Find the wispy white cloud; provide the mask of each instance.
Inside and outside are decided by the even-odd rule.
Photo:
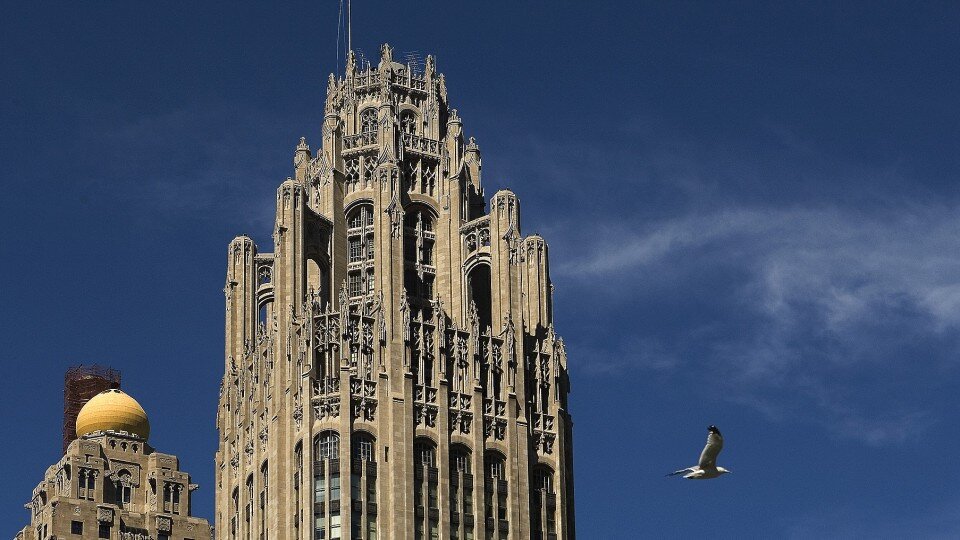
[[[872,445],[909,442],[938,421],[937,413],[905,400],[874,403],[878,396],[860,390],[875,383],[876,373],[896,373],[909,359],[896,357],[904,341],[946,338],[960,326],[960,208],[928,206],[896,209],[875,216],[837,208],[731,208],[642,224],[600,223],[587,234],[600,239],[591,252],[558,260],[553,269],[557,280],[585,285],[599,280],[629,291],[634,281],[639,287],[672,286],[682,296],[689,276],[716,274],[716,280],[728,279],[734,293],[720,309],[747,319],[749,323],[700,333],[698,328],[681,329],[679,342],[667,346],[659,339],[656,358],[669,358],[669,362],[650,361],[650,354],[617,355],[619,366],[663,370],[701,365],[723,375],[737,401],[753,406],[771,418],[792,418],[800,411],[838,436],[853,438]],[[920,372],[931,371],[942,358],[912,359]],[[611,350],[640,350],[630,342],[611,346]],[[700,354],[683,353],[695,341]]]

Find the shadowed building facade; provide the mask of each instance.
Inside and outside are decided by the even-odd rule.
[[[94,396],[80,410],[76,420],[76,439],[70,442],[62,459],[47,469],[44,479],[34,490],[31,501],[27,506],[31,513],[31,523],[17,534],[16,540],[74,539],[81,540],[209,540],[212,533],[207,520],[190,516],[192,493],[197,487],[186,472],[180,470],[177,456],[156,452],[147,442],[150,429],[147,416],[136,400],[116,388]]]
[[[394,62],[392,48],[384,45],[377,67],[360,61],[350,52],[344,77],[329,76],[321,145],[314,154],[302,138],[293,155],[294,174],[278,187],[272,253],[261,251],[248,236],[232,240],[227,253],[225,369],[218,412],[216,535],[220,540],[313,539],[534,539],[574,538],[571,421],[567,407],[567,362],[563,342],[553,331],[547,243],[539,236],[522,236],[520,202],[512,191],[500,190],[487,202],[481,182],[481,155],[474,139],[465,140],[461,120],[448,101],[446,82],[429,56],[423,66]]]

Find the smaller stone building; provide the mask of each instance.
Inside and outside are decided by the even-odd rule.
[[[210,540],[211,530],[207,520],[191,516],[191,497],[198,485],[190,483],[190,475],[180,470],[177,456],[156,452],[147,442],[150,427],[147,416],[137,401],[120,390],[112,389],[98,394],[81,409],[76,422],[77,439],[71,442],[61,460],[47,469],[43,481],[33,490],[32,499],[25,507],[31,512],[31,523],[17,534],[16,540],[106,539],[111,540]]]

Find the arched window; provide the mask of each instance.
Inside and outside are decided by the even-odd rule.
[[[80,497],[82,499],[93,501],[95,499],[96,477],[98,473],[92,469],[80,468],[78,473]]]
[[[538,540],[555,537],[556,531],[555,515],[556,509],[556,502],[553,485],[553,473],[551,469],[542,465],[533,468],[531,475],[530,498],[531,535],[533,539]]]
[[[370,462],[375,461],[374,440],[372,436],[366,433],[358,432],[353,436],[352,457],[355,461],[366,462]]]
[[[316,302],[321,310],[327,309],[330,299],[330,294],[329,273],[326,264],[321,263],[320,256],[313,254],[306,258],[307,282],[308,294],[312,293],[312,297],[308,299],[311,302]]]
[[[339,459],[339,447],[340,437],[338,433],[334,431],[324,431],[316,436],[315,441],[315,458],[317,461],[330,460],[335,460]]]
[[[436,445],[428,439],[418,437],[414,444],[414,472],[415,486],[414,501],[417,518],[415,522],[415,539],[422,540],[428,538],[432,540],[439,537],[439,526],[438,511],[439,507],[438,494],[439,475],[436,466]]]
[[[364,110],[360,113],[360,133],[375,133],[377,130],[377,110],[372,107]]]
[[[471,473],[471,452],[465,445],[457,444],[451,447],[450,456],[450,492],[451,526],[452,538],[463,540],[474,538],[473,477]]]
[[[118,474],[115,486],[116,504],[121,507],[123,507],[130,504],[132,498],[133,482],[131,473],[125,469],[121,469]]]
[[[352,457],[351,468],[351,498],[354,510],[351,517],[352,538],[358,538],[377,539],[377,517],[375,513],[369,513],[370,503],[377,504],[377,474],[375,441],[372,435],[362,432],[358,432],[353,435],[351,453]]]
[[[506,471],[506,462],[504,456],[497,452],[491,451],[485,455],[485,516],[488,521],[493,520],[494,529],[493,533],[495,538],[506,537],[507,529],[500,528],[501,523],[509,519],[509,511],[508,500],[509,486]]]
[[[298,532],[301,524],[303,503],[301,495],[301,487],[303,480],[303,445],[302,441],[298,441],[295,446],[294,453],[294,469],[293,478],[294,496],[293,501],[294,523],[294,527]],[[299,538],[299,534],[294,536]]]
[[[485,264],[479,264],[470,271],[468,275],[468,305],[474,305],[476,308],[481,332],[485,332],[491,327],[492,321],[491,278],[491,273],[489,265]]]
[[[416,134],[418,130],[417,127],[417,116],[413,111],[405,110],[400,112],[400,128],[402,133],[411,134]]]
[[[348,229],[347,234],[348,288],[348,293],[351,298],[361,297],[374,291],[374,258],[375,254],[374,235],[374,216],[372,206],[368,204],[362,204],[351,209],[347,216]]]
[[[314,538],[319,539],[328,538],[332,539],[341,537],[340,522],[340,500],[341,496],[339,463],[340,437],[336,431],[328,430],[317,435],[314,440],[314,463],[313,468],[314,490]]]

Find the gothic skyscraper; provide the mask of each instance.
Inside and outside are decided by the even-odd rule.
[[[422,66],[395,62],[390,46],[383,45],[379,65],[371,66],[349,53],[344,77],[329,76],[321,146],[313,153],[303,138],[294,153],[294,174],[277,189],[273,253],[261,251],[248,236],[236,237],[227,248],[225,371],[218,414],[216,536],[222,540],[374,538],[389,539],[574,538],[571,421],[567,408],[568,378],[564,342],[554,333],[547,244],[540,236],[522,236],[519,199],[512,191],[500,190],[487,202],[481,182],[481,156],[476,142],[464,139],[461,119],[449,105],[445,80],[429,55]]]

